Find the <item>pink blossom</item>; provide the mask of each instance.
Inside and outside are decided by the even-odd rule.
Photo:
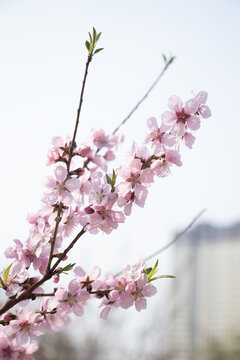
[[[106,233],[111,233],[112,230],[117,228],[119,223],[123,223],[125,221],[125,217],[123,213],[121,211],[117,211],[113,210],[107,206],[96,205],[92,205],[93,213],[83,213],[81,221],[82,221],[82,224],[86,224],[86,230],[90,232],[91,233],[96,233],[100,230],[101,230]]]
[[[17,360],[34,360],[34,359],[31,355],[38,350],[38,343],[36,341],[32,341],[22,345],[19,349],[19,354]]]
[[[28,277],[28,271],[24,268],[20,262],[17,262],[12,265],[9,272],[6,284],[6,296],[10,297],[11,296],[15,295],[20,291],[22,290],[21,286]],[[5,269],[4,269],[1,274],[2,279],[4,277],[3,275],[5,271]]]
[[[62,288],[58,288],[58,289],[55,294],[55,296],[59,303],[59,308],[68,312],[72,310],[76,316],[82,316],[84,312],[83,308],[82,303],[89,299],[90,296],[86,289],[82,289],[81,286],[78,281],[74,280],[73,280],[69,283],[68,290],[68,291]]]
[[[172,134],[168,133],[168,131],[170,127],[169,125],[161,124],[160,128],[159,126],[158,126],[156,118],[152,117],[147,120],[147,124],[149,129],[150,129],[150,133],[146,136],[145,140],[145,144],[151,142],[153,147],[154,147],[154,152],[164,150],[165,146],[169,147],[173,146],[176,142],[176,139]]]
[[[53,147],[48,150],[47,156],[48,160],[47,165],[50,165],[63,158],[65,158],[67,161],[68,157],[67,152],[64,152],[64,148],[67,149],[69,148],[71,139],[69,138],[71,137],[67,137],[66,140],[58,136],[52,138],[52,143]]]
[[[58,305],[58,301],[56,299],[52,299],[46,298],[40,305],[40,312],[44,318],[42,328],[47,330],[50,331],[60,331],[64,325],[68,323],[69,319],[65,312],[61,311],[61,309],[57,309]]]
[[[42,335],[44,333],[40,330],[40,326],[42,322],[42,316],[38,314],[34,313],[30,310],[26,308],[22,308],[18,313],[17,318],[17,320],[12,320],[10,324],[9,326],[8,324],[6,331],[8,335],[14,335],[16,339],[16,341],[18,345],[22,345],[30,341],[31,337],[34,337]]]
[[[117,145],[118,141],[118,137],[114,135],[106,135],[103,129],[98,129],[100,130],[93,130],[92,135],[92,140],[95,145],[100,149],[104,147],[111,148]]]
[[[1,359],[12,360],[17,360],[18,356],[18,347],[10,338],[5,336],[1,336],[0,339],[0,357]]]
[[[195,98],[198,103],[198,108],[197,112],[204,118],[207,118],[211,116],[211,112],[209,108],[206,104],[207,99],[208,95],[208,93],[204,91],[200,91],[195,97]]]
[[[64,204],[69,205],[74,201],[73,197],[72,192],[76,190],[80,187],[80,183],[78,179],[74,178],[67,179],[67,172],[66,168],[60,165],[55,169],[55,174],[56,180],[51,176],[46,177],[45,182],[45,186],[52,190],[50,193],[46,194],[46,199],[50,204],[54,204],[58,202],[58,201],[62,201]]]
[[[196,113],[198,109],[198,101],[194,98],[187,101],[184,105],[181,99],[177,96],[174,95],[170,97],[168,104],[169,108],[173,111],[167,111],[162,114],[162,123],[167,126],[171,127],[171,132],[175,135],[179,137],[183,136],[188,128],[191,130],[197,130],[200,126],[200,120]]]
[[[101,268],[100,270],[99,266],[95,266],[89,274],[90,275],[86,276],[86,272],[79,266],[74,269],[74,272],[76,276],[76,281],[80,283],[82,288],[86,287],[87,290],[95,291],[96,290],[100,287],[102,283],[100,279],[99,280],[101,273]]]

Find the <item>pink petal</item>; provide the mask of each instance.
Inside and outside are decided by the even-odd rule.
[[[56,299],[59,301],[66,300],[68,297],[68,292],[63,288],[58,288],[55,294]]]
[[[111,306],[108,306],[106,307],[101,311],[100,316],[101,319],[106,320],[111,310]]]
[[[191,149],[193,144],[195,140],[195,137],[190,133],[186,133],[184,137],[185,143],[185,145]]]
[[[73,311],[76,316],[82,316],[84,314],[84,310],[81,304],[77,303],[73,305]]]
[[[195,98],[189,100],[185,103],[184,107],[185,113],[190,114],[194,114],[198,109],[199,105]]]
[[[80,188],[80,181],[76,178],[72,178],[68,180],[67,180],[66,184],[66,188],[71,191],[74,191]]]
[[[135,306],[136,310],[140,312],[142,310],[147,308],[147,303],[145,298],[138,298],[135,302]]]
[[[159,128],[158,127],[157,121],[155,117],[152,117],[147,120],[147,125],[151,130],[155,130]]]
[[[108,296],[109,300],[109,301],[114,302],[119,298],[119,291],[115,290],[112,290],[109,294]]]
[[[79,266],[74,269],[74,274],[75,272],[76,276],[82,277],[86,275],[86,272],[83,270],[84,269]]]
[[[188,119],[187,120],[187,124],[190,130],[194,130],[192,131],[199,129],[200,125],[200,120],[198,116],[192,116]]]
[[[60,165],[58,166],[57,167],[54,172],[55,174],[55,176],[57,180],[59,183],[63,183],[66,178],[67,174],[67,172],[66,168]]]
[[[197,100],[200,106],[201,105],[202,105],[206,103],[208,97],[208,93],[206,91],[202,91],[198,93],[195,97]]]
[[[181,98],[175,95],[174,95],[170,97],[168,103],[168,107],[175,112],[180,112],[182,109],[183,102],[182,102]]]
[[[22,345],[27,343],[30,338],[27,332],[25,331],[20,331],[16,334],[16,338],[17,344],[21,346]]]
[[[180,123],[175,124],[173,128],[173,131],[172,131],[176,136],[180,137],[184,136],[185,132],[185,124],[184,126],[183,122],[178,122]]]
[[[130,190],[131,186],[131,183],[129,182],[123,182],[119,184],[118,187],[118,191],[121,196],[123,196],[127,194]]]
[[[138,206],[143,207],[144,207],[148,192],[148,191],[144,186],[140,185],[136,185],[135,190],[135,202]]]
[[[212,115],[211,112],[210,108],[206,105],[202,105],[199,109],[200,110],[198,110],[200,114],[203,118],[207,118],[211,116]]]
[[[56,180],[51,176],[47,176],[44,178],[43,185],[49,188],[54,188],[56,185]]]
[[[69,292],[73,295],[75,295],[78,291],[80,287],[80,285],[78,281],[74,280],[73,280],[69,283],[68,288]]]
[[[172,163],[173,163],[178,166],[181,166],[182,164],[181,158],[179,153],[175,150],[169,150],[166,154],[166,160],[167,160]]]
[[[143,295],[147,297],[150,297],[156,294],[157,292],[157,288],[151,284],[147,284],[142,291]]]
[[[172,126],[176,121],[177,117],[175,113],[174,112],[166,111],[161,115],[162,124],[166,126]]]
[[[51,143],[57,147],[63,146],[64,142],[62,137],[58,136],[56,136],[52,138]]]
[[[126,292],[125,292],[120,295],[121,302],[121,306],[125,309],[126,309],[133,305],[134,301],[134,299],[133,295],[130,294]]]

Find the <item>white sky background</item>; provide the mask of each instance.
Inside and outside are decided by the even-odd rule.
[[[206,90],[209,94],[208,102],[213,114],[212,118],[203,121],[193,150],[183,151],[182,158],[184,166],[173,169],[171,177],[157,180],[152,188],[144,209],[135,208],[131,217],[110,235],[85,236],[75,249],[73,260],[89,268],[97,263],[105,270],[117,270],[131,262],[154,251],[172,238],[174,230],[184,228],[203,207],[208,209],[202,220],[225,225],[239,220],[239,185],[240,181],[239,162],[239,137],[240,127],[238,108],[240,88],[239,81],[239,65],[240,61],[239,38],[240,22],[239,16],[240,4],[238,0],[214,1],[141,0],[123,1],[75,1],[71,0],[11,1],[0,0],[0,80],[1,162],[1,253],[11,243],[12,238],[26,239],[28,226],[25,220],[27,212],[38,210],[43,189],[42,181],[49,169],[45,168],[47,150],[53,136],[72,134],[84,68],[87,54],[84,43],[92,26],[103,33],[99,45],[105,49],[94,58],[89,71],[78,135],[78,142],[86,140],[92,128],[102,127],[110,133],[127,114],[145,92],[162,68],[161,53],[177,55],[176,59],[154,91],[124,127],[126,139],[119,152],[121,160],[130,147],[133,139],[140,143],[145,134],[147,117],[154,116],[160,118],[161,113],[167,109],[167,100],[173,94],[179,95],[186,101],[192,91]],[[171,266],[166,263],[163,271],[168,274]],[[6,263],[2,256],[2,263]]]

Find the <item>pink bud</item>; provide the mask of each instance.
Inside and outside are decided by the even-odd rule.
[[[59,274],[55,274],[57,275],[54,275],[53,280],[54,283],[58,283],[60,278]]]

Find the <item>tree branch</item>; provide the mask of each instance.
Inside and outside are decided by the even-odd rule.
[[[138,102],[130,112],[123,120],[119,125],[113,132],[112,134],[114,135],[126,122],[133,114],[143,102],[148,96],[152,91],[159,81],[163,76],[166,71],[170,65],[174,60],[174,57],[171,57],[167,63],[165,65],[163,69],[156,79],[152,84],[148,90],[144,95]]]
[[[77,133],[79,122],[80,115],[83,101],[83,97],[86,81],[87,76],[88,72],[88,68],[90,63],[92,59],[92,54],[89,54],[88,57],[85,67],[85,71],[83,80],[82,85],[82,87],[80,95],[79,106],[77,111],[77,115],[75,125],[73,136],[69,153],[69,157],[67,165],[67,169],[68,173],[69,173],[71,162],[71,161],[73,154],[73,150],[75,145],[75,141]]]
[[[171,246],[179,240],[195,223],[203,214],[206,210],[207,209],[202,209],[204,210],[201,210],[185,228],[180,232],[168,243],[156,251],[145,258],[145,261],[147,261],[153,258],[157,255],[165,251]],[[123,272],[121,271],[116,274],[115,273],[115,277],[120,275]],[[137,264],[133,265],[134,266],[138,265]]]

